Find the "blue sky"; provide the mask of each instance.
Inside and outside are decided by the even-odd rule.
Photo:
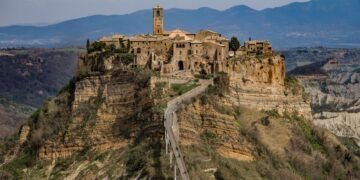
[[[281,6],[293,2],[303,2],[309,0],[0,0],[0,26],[4,26],[18,24],[35,24],[40,25],[49,23],[53,23],[75,18],[98,14],[110,15],[113,14],[124,14],[143,9],[149,9],[158,4],[162,5],[165,9],[174,8],[178,8],[195,9],[201,7],[210,7],[216,9],[223,10],[233,6],[243,4],[251,7],[255,9],[261,9]]]

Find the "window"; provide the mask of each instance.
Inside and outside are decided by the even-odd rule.
[[[156,13],[159,18],[160,15],[160,10],[156,10],[158,11]]]
[[[137,48],[137,53],[141,53],[141,48]]]

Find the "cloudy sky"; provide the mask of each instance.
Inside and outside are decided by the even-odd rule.
[[[143,9],[149,9],[158,4],[162,5],[165,9],[174,8],[188,8],[195,9],[201,7],[209,7],[221,10],[223,10],[235,5],[245,4],[255,9],[261,9],[281,6],[293,2],[303,2],[309,0],[0,0],[0,26],[4,26],[18,24],[35,24],[40,25],[46,23],[53,23],[75,18],[98,14],[110,15],[113,14],[124,14]]]

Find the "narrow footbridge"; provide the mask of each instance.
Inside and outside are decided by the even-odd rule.
[[[199,81],[201,85],[176,98],[172,100],[167,103],[167,107],[164,114],[165,139],[166,147],[166,154],[169,154],[170,158],[170,166],[174,167],[174,179],[176,179],[176,174],[178,168],[180,175],[182,180],[190,180],[189,176],[182,154],[180,150],[179,141],[179,126],[177,120],[176,112],[181,106],[184,101],[187,101],[206,91],[206,90],[210,84],[213,84],[213,79],[208,80],[201,80]],[[172,160],[173,155],[175,158],[174,166]]]

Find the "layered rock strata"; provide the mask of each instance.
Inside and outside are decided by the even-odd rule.
[[[230,79],[230,93],[228,97],[231,101],[231,103],[261,110],[272,110],[276,109],[281,115],[285,112],[294,113],[298,113],[311,120],[311,109],[309,103],[304,99],[302,94],[294,94],[290,92],[284,84],[285,74],[285,69],[284,58],[279,55],[275,55],[270,57],[259,59],[254,57],[250,57],[247,59],[240,59],[229,62],[227,66]]]

